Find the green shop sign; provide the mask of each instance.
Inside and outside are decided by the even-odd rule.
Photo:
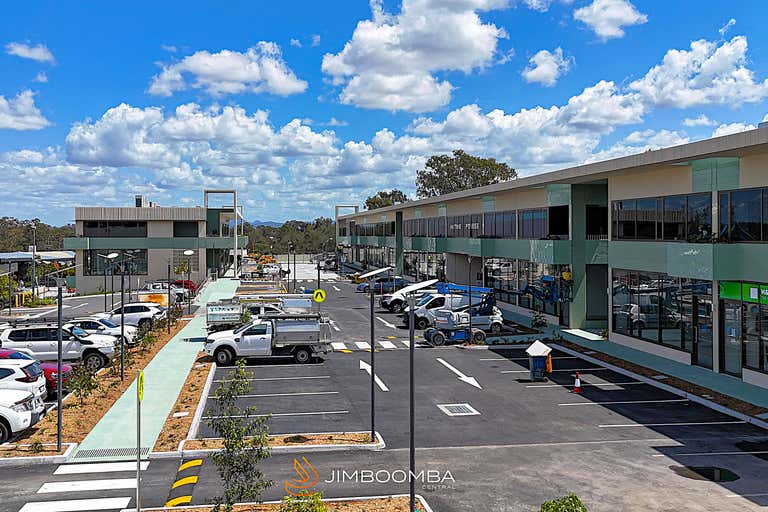
[[[749,283],[723,281],[719,283],[719,297],[722,299],[727,299],[755,303],[768,304],[768,285],[764,285]]]

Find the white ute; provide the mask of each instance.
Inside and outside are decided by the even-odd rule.
[[[205,341],[204,352],[213,357],[218,365],[230,365],[237,358],[292,357],[296,363],[309,363],[314,356],[323,355],[330,350],[330,326],[325,318],[318,314],[282,314],[257,319],[235,329],[218,332],[209,335]]]

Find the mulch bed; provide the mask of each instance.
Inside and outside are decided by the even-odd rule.
[[[370,433],[365,433],[353,432],[355,433],[321,434],[285,434],[269,436],[269,447],[288,446],[315,445],[332,445],[330,444],[351,445],[368,444],[371,442]],[[223,448],[223,444],[220,439],[212,439],[208,438],[190,440],[184,444],[185,450],[212,449],[219,449]]]
[[[328,502],[324,502],[325,508],[327,512],[409,512],[410,508],[409,497],[377,498],[366,500],[350,501]],[[278,512],[283,509],[281,504],[260,504],[258,505],[235,505],[233,508],[234,512]],[[184,512],[205,512],[212,511],[215,507],[188,508],[175,507],[173,511]],[[419,504],[417,498],[417,512],[426,510]]]

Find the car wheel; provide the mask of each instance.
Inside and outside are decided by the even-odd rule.
[[[214,356],[216,361],[217,365],[223,366],[227,366],[231,365],[234,359],[234,354],[229,348],[223,348],[216,351]]]
[[[10,427],[4,419],[0,418],[0,444],[7,442],[10,438],[12,434]]]
[[[429,321],[425,318],[421,317],[416,320],[416,322],[415,327],[420,330],[423,330],[429,327]]]
[[[405,303],[401,301],[397,301],[393,306],[393,311],[397,313],[402,313],[405,309]]]
[[[490,328],[491,333],[495,334],[499,334],[501,332],[502,328],[501,324],[495,323],[493,323]]]
[[[443,346],[446,342],[446,336],[441,332],[435,332],[437,333],[433,333],[429,341],[434,346]]]
[[[480,344],[484,343],[486,339],[486,335],[485,334],[482,330],[475,330],[472,334],[472,338],[474,343]]]
[[[294,353],[294,359],[296,363],[303,364],[310,362],[311,358],[311,353],[308,348],[300,347]]]
[[[87,353],[83,357],[83,364],[85,368],[92,372],[95,372],[108,364],[108,358],[99,352],[92,351]]]

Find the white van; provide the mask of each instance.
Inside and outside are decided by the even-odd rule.
[[[446,309],[453,310],[458,309],[469,304],[469,297],[466,295],[450,295],[437,293],[425,295],[415,306],[414,315],[415,321],[414,325],[416,329],[424,329],[435,325],[435,317],[434,312],[440,309]],[[408,326],[410,317],[410,306],[407,306],[404,310],[402,315],[404,324]]]

